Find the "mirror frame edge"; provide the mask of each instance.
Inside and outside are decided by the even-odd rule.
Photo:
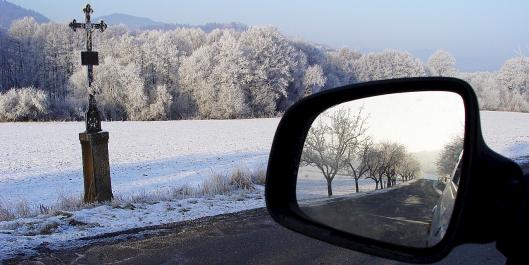
[[[481,135],[477,98],[472,88],[466,82],[456,78],[440,77],[418,77],[376,81],[349,85],[328,90],[309,96],[301,100],[288,109],[279,123],[274,139],[270,154],[267,172],[265,191],[267,208],[272,218],[285,227],[317,239],[347,248],[383,257],[402,261],[420,263],[435,262],[445,257],[453,247],[464,242],[468,242],[469,238],[461,238],[459,221],[462,216],[462,198],[467,196],[458,196],[456,200],[453,215],[445,237],[435,246],[424,248],[407,247],[353,235],[308,220],[300,210],[297,204],[295,191],[299,162],[306,135],[314,119],[324,110],[341,103],[367,97],[388,94],[408,92],[431,91],[441,91],[454,92],[461,96],[465,106],[465,135],[463,163],[464,175],[460,184],[460,190],[465,190],[469,183],[471,166],[476,159],[476,151],[483,143]]]

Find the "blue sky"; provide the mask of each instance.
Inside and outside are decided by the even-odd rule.
[[[336,48],[347,47],[363,51],[378,51],[387,48],[406,50],[424,60],[436,49],[444,49],[455,55],[461,71],[493,71],[499,69],[504,61],[519,54],[529,55],[529,1],[446,0],[442,1],[397,0],[333,1],[269,0],[265,1],[239,0],[216,1],[212,0],[178,1],[164,0],[91,0],[96,16],[105,15],[112,13],[123,13],[151,18],[156,21],[194,24],[203,24],[209,22],[239,22],[249,25],[272,25],[291,37],[300,37],[309,41],[325,44]],[[82,16],[81,8],[87,1],[68,0],[38,1],[34,0],[9,0],[14,3],[39,12],[56,21],[65,22]]]

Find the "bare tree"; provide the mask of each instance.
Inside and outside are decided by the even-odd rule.
[[[402,180],[404,181],[408,181],[416,178],[419,174],[421,170],[420,162],[412,155],[408,154],[404,159],[399,170],[399,176],[400,174]]]
[[[386,187],[390,187],[396,184],[396,180],[399,168],[403,160],[407,153],[406,148],[402,144],[389,142],[381,143],[381,146],[383,165],[381,169],[381,173],[385,175],[386,179]]]
[[[317,167],[322,173],[327,182],[327,186],[328,196],[332,196],[332,181],[338,172],[347,166],[347,152],[351,146],[357,146],[366,133],[365,123],[365,119],[362,115],[362,110],[355,114],[351,113],[350,109],[342,107],[337,107],[325,112],[317,118],[307,135],[301,160],[303,164]]]
[[[379,182],[380,184],[380,189],[384,188],[383,187],[381,181],[381,174],[383,166],[383,157],[381,149],[377,146],[372,146],[368,151],[366,157],[367,171],[367,175],[364,177],[367,179],[371,179],[376,182],[375,183],[376,185],[375,189],[379,189]]]
[[[393,142],[384,142],[376,145],[370,144],[366,151],[364,161],[366,169],[364,174],[364,178],[374,180],[376,185],[375,189],[381,189],[396,185],[398,176],[405,181],[414,178],[420,171],[420,166],[418,161],[409,153],[404,145]]]
[[[348,168],[347,169],[348,174],[355,180],[355,184],[356,192],[359,193],[359,179],[363,177],[364,175],[368,173],[369,169],[368,158],[369,153],[373,144],[371,139],[368,138],[361,142],[358,148],[354,148],[350,147],[348,150],[347,163]]]

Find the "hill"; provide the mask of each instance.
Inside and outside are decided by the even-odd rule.
[[[23,8],[19,6],[4,0],[0,0],[0,28],[5,28],[6,30],[10,26],[13,21],[26,17],[33,17],[36,21],[40,23],[44,23],[49,21],[49,19],[43,15],[35,11]]]
[[[238,31],[243,31],[247,29],[247,26],[241,23],[232,22],[226,23],[209,23],[202,25],[179,24],[175,23],[166,23],[153,20],[149,18],[144,17],[140,17],[131,15],[119,13],[115,13],[103,16],[95,18],[94,23],[100,20],[104,20],[108,25],[117,25],[122,24],[130,29],[141,30],[153,30],[151,29],[169,30],[177,28],[200,28],[206,32],[209,32],[215,29],[232,29]]]

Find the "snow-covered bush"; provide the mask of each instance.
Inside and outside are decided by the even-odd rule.
[[[518,57],[507,60],[499,72],[490,72],[460,73],[459,77],[469,82],[474,89],[478,97],[480,109],[487,110],[525,112],[529,112],[529,58],[525,57]]]
[[[515,58],[512,58],[506,61],[498,73],[497,78],[500,85],[511,91],[516,91],[523,94],[524,93],[529,92],[529,57],[519,57]]]
[[[0,121],[31,121],[47,119],[48,117],[50,105],[48,97],[45,92],[36,89],[32,87],[25,87],[27,88],[11,89],[4,93],[0,94]]]
[[[503,110],[529,112],[529,57],[516,57],[518,58],[513,58],[506,61],[496,76],[501,89],[500,98]]]
[[[500,100],[500,88],[498,83],[496,79],[496,74],[489,72],[478,72],[474,73],[461,73],[458,77],[462,79],[467,81],[474,89],[477,95],[480,109],[487,110],[497,110],[501,108],[502,104]]]
[[[437,76],[453,76],[457,73],[456,66],[456,61],[455,57],[448,52],[443,50],[438,50],[430,56],[427,63],[428,68],[430,75]]]
[[[409,77],[416,77],[425,76],[426,74],[425,68],[421,62],[421,61],[413,57],[410,53],[396,50],[387,50],[377,53],[369,53],[364,55],[356,61],[355,68],[357,71],[357,76],[359,81],[367,81],[387,79]]]

